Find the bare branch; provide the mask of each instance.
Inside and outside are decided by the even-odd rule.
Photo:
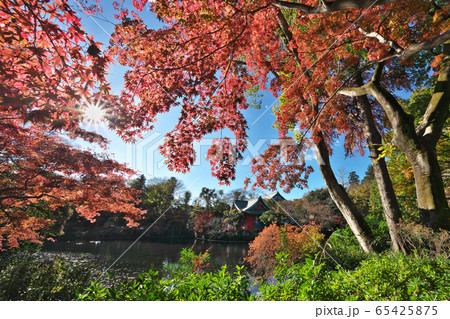
[[[393,3],[399,0],[338,0],[331,2],[320,1],[319,5],[315,7],[310,6],[298,3],[283,1],[276,0],[274,5],[281,9],[286,9],[297,10],[309,15],[314,14],[321,14],[334,12],[347,9],[359,9],[368,8],[377,5],[383,5]]]
[[[367,84],[360,87],[352,87],[344,88],[339,91],[339,94],[348,96],[353,97],[357,97],[369,94],[368,86]]]
[[[395,52],[399,54],[400,53],[405,50],[401,47],[400,47],[398,43],[394,41],[390,40],[387,39],[377,32],[373,31],[372,32],[368,32],[361,28],[362,27],[357,27],[358,31],[367,37],[371,37],[375,38],[381,43],[389,45]]]
[[[400,56],[403,59],[407,59],[414,55],[415,54],[423,50],[430,50],[447,41],[450,40],[450,30],[447,30],[447,31],[440,35],[430,39],[410,46],[403,51]]]

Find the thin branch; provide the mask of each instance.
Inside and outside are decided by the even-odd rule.
[[[337,0],[333,2],[327,2],[321,0],[319,5],[315,7],[310,6],[298,3],[276,0],[274,5],[281,9],[287,9],[300,11],[308,15],[314,15],[321,14],[330,13],[347,9],[362,9],[371,7],[377,5],[384,5],[392,3],[399,1],[400,0]]]
[[[242,35],[246,29],[248,25],[248,21],[246,19],[246,22],[244,26],[240,32],[234,39],[227,43],[217,48],[205,55],[201,57],[183,65],[177,67],[167,68],[154,68],[153,71],[172,71],[182,69],[188,66],[192,65],[205,59],[213,55],[217,52],[230,45],[235,43]]]
[[[371,62],[359,69],[366,69],[375,64],[376,64],[375,71],[370,82],[363,86],[358,87],[346,88],[342,89],[339,93],[345,95],[354,97],[369,94],[368,91],[370,85],[379,83],[381,79],[382,69],[384,62],[393,58],[399,57],[401,59],[407,59],[423,50],[430,50],[443,43],[450,40],[450,29],[444,33],[431,39],[412,45],[402,51],[402,52],[390,55],[380,60]]]
[[[44,23],[40,17],[36,15],[36,14],[32,9],[27,2],[24,2],[24,4],[28,9],[33,16],[38,20],[40,25],[41,25],[42,29],[46,34],[52,46],[56,52],[60,59],[62,64],[65,66],[68,66],[63,56],[62,56],[54,43],[52,38],[50,34],[46,28],[45,27]]]

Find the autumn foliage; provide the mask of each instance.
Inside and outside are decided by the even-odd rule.
[[[135,224],[144,212],[133,205],[137,199],[137,192],[127,187],[125,183],[133,173],[130,169],[112,160],[106,155],[76,148],[67,143],[72,139],[80,139],[106,147],[107,141],[101,136],[83,128],[83,110],[88,104],[102,102],[107,98],[113,103],[113,97],[108,98],[109,86],[105,79],[105,71],[111,59],[100,50],[100,44],[84,31],[76,14],[66,0],[33,0],[25,1],[5,0],[0,2],[0,199],[0,249],[17,247],[22,239],[41,244],[44,238],[41,233],[52,221],[52,214],[39,215],[39,209],[53,211],[61,207],[71,206],[82,216],[91,221],[102,211],[121,212],[130,226]]]
[[[209,223],[214,216],[212,213],[208,212],[204,212],[195,219],[195,223],[193,229],[200,234],[203,234],[208,226]]]
[[[320,233],[320,226],[313,223],[300,227],[290,225],[278,226],[274,223],[263,230],[249,246],[248,256],[245,260],[253,267],[256,273],[270,275],[274,269],[277,261],[276,256],[277,253],[283,253],[288,254],[288,263],[293,262],[298,262],[308,254],[313,254],[319,251],[324,235]]]
[[[280,142],[268,148],[259,161],[253,162],[256,181],[250,183],[256,186],[274,188],[278,181],[286,190],[304,186],[311,169],[300,160],[307,138],[314,142],[324,138],[330,148],[341,133],[345,136],[345,147],[347,154],[364,149],[364,136],[349,114],[356,113],[353,101],[346,97],[333,95],[339,86],[344,83],[354,69],[366,63],[369,70],[375,62],[388,57],[391,49],[390,43],[380,39],[393,39],[398,53],[416,42],[429,39],[442,33],[447,24],[438,19],[434,21],[429,17],[430,1],[382,1],[368,7],[309,14],[301,9],[286,10],[279,1],[268,0],[255,2],[243,1],[180,1],[168,0],[151,2],[144,0],[134,2],[135,13],[118,7],[120,21],[112,37],[110,52],[119,63],[130,68],[125,77],[125,85],[120,102],[129,106],[121,111],[121,116],[130,120],[126,135],[151,128],[157,114],[164,113],[175,107],[182,108],[178,123],[168,135],[161,149],[171,170],[186,172],[195,160],[193,143],[210,133],[225,130],[232,132],[235,137],[233,142],[226,138],[215,142],[209,151],[213,174],[226,184],[235,177],[235,166],[245,148],[248,126],[242,112],[250,105],[244,93],[256,85],[271,92],[280,99],[281,105],[274,110],[277,116],[275,126],[279,129]],[[388,64],[394,69],[389,72],[387,81],[394,89],[409,88],[411,83],[416,81],[414,72],[404,72],[411,62],[395,61]],[[148,28],[139,13],[146,5],[166,26],[157,30]],[[289,134],[296,127],[310,136],[293,139]],[[374,105],[373,110],[376,119],[382,126],[383,114],[379,106]],[[303,7],[321,7],[318,0],[301,1]],[[321,108],[332,95],[332,102]],[[290,146],[279,145],[288,140]],[[372,30],[380,36],[369,34]],[[444,6],[439,13],[446,12]]]

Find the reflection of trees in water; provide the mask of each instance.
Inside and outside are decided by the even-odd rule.
[[[226,263],[230,270],[237,265],[241,265],[248,249],[248,243],[240,242],[223,243],[197,240],[192,244],[192,242],[178,243],[161,243],[145,241],[139,241],[125,254],[120,259],[114,266],[114,270],[118,270],[121,268],[126,268],[126,272],[134,274],[147,271],[151,268],[155,270],[161,270],[163,263],[174,263],[178,261],[180,257],[180,253],[183,248],[190,248],[197,254],[204,252],[209,249],[211,257],[210,260],[211,265],[217,269]],[[75,256],[88,256],[102,260],[104,264],[108,266],[118,258],[129,246],[133,242],[122,240],[116,241],[101,241],[97,242],[81,241],[61,242],[49,243],[44,246],[44,251],[51,252],[62,256],[68,254]]]
[[[230,242],[226,243],[206,241],[199,240],[195,240],[191,248],[196,254],[202,253],[209,249],[210,256],[210,262],[212,266],[216,268],[226,264],[229,269],[233,268],[237,265],[243,265],[243,258],[246,257],[248,249],[248,243],[244,242]]]

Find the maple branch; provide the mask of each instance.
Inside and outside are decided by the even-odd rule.
[[[401,53],[400,57],[403,59],[407,59],[414,55],[415,54],[423,50],[430,50],[441,44],[442,44],[447,41],[450,40],[450,29],[440,35],[422,42],[415,44],[412,45],[407,48]]]
[[[232,62],[238,65],[245,66],[247,65],[246,62],[238,60],[232,60]]]
[[[231,67],[232,62],[233,64],[233,59],[235,51],[236,45],[236,41],[235,43],[234,41],[232,50],[231,55],[231,57],[229,62],[224,76],[223,79],[222,79],[214,90],[212,94],[213,96],[217,90],[218,90],[222,83],[225,83],[225,90],[226,88],[226,81],[229,71]]]
[[[56,196],[44,193],[39,194],[41,195],[30,196],[24,195],[18,195],[4,196],[0,197],[0,202],[6,199],[19,199],[17,200],[24,199],[40,199],[44,197],[47,197],[52,198],[58,200],[60,200],[61,199]]]
[[[362,67],[361,69],[366,69],[372,65],[376,63],[377,64],[371,81],[365,85],[358,87],[350,87],[340,90],[339,94],[355,97],[364,95],[369,93],[369,87],[373,84],[379,84],[381,79],[382,71],[382,67],[384,66],[384,62],[388,60],[396,57],[400,57],[402,59],[408,59],[413,55],[423,50],[430,50],[439,45],[445,42],[444,48],[450,40],[450,30],[449,30],[440,35],[430,39],[410,46],[402,51],[402,52],[390,55],[378,61],[374,61]]]
[[[389,45],[396,53],[400,53],[405,50],[395,41],[391,40],[389,40],[384,37],[379,33],[374,31],[370,32],[365,31],[362,27],[357,27],[357,30],[365,36],[368,37],[376,38],[380,43]]]
[[[302,4],[298,3],[289,2],[285,1],[275,0],[274,5],[280,9],[284,9],[295,10],[300,11],[308,15],[314,15],[321,14],[330,13],[347,9],[360,9],[369,8],[376,5],[383,5],[393,3],[400,0],[338,0],[331,2],[319,1],[319,5],[315,7]]]
[[[274,70],[270,69],[272,70],[270,70],[271,72],[278,81],[280,78],[279,74]]]
[[[277,17],[279,21],[279,25],[281,28],[284,35],[285,35],[285,39],[281,39],[285,42],[286,50],[292,54],[298,66],[301,70],[302,71],[302,75],[300,76],[304,75],[309,79],[311,79],[311,76],[309,72],[311,68],[317,64],[320,60],[315,61],[313,65],[308,69],[304,70],[306,69],[302,66],[302,62],[300,58],[299,59],[299,54],[297,48],[289,48],[289,44],[292,40],[293,39],[293,35],[289,28],[289,26],[284,16],[284,15],[280,9],[278,9],[277,16]],[[302,96],[301,98],[303,103],[306,103],[306,101]]]
[[[277,13],[277,18],[279,22],[279,25],[286,38],[285,44],[286,48],[290,51],[299,66],[301,66],[301,61],[299,58],[299,56],[297,48],[289,48],[289,45],[293,38],[292,32],[290,31],[288,22],[286,20],[283,13],[278,8]]]
[[[67,66],[66,62],[64,58],[60,53],[53,41],[52,36],[51,38],[50,34],[47,29],[44,25],[44,23],[40,17],[36,15],[36,14],[26,1],[24,1],[24,4],[28,9],[31,13],[37,20],[41,26],[43,31],[45,32],[52,46],[56,52],[60,59],[62,64],[65,66]]]
[[[212,35],[223,30],[226,26],[228,24],[224,23],[221,27],[215,30],[201,34],[184,41],[185,42],[173,43],[169,43],[169,45],[178,46],[182,46],[187,44],[190,42],[195,40],[206,36],[207,35]],[[233,14],[232,18],[234,16]]]
[[[154,68],[153,71],[172,71],[182,69],[188,66],[192,65],[205,59],[215,54],[215,53],[228,46],[235,43],[242,35],[246,29],[248,25],[248,21],[246,19],[246,22],[244,26],[240,32],[234,39],[227,43],[215,49],[209,53],[197,59],[183,65],[177,67],[167,68]]]
[[[444,43],[450,39],[450,29],[445,32],[433,38],[424,41],[419,43],[413,44],[408,47],[401,52],[395,54],[389,55],[377,61],[372,62],[363,67],[366,68],[371,65],[378,63],[384,62],[391,59],[399,57],[399,58],[404,60],[409,58],[423,50],[427,50],[432,51],[436,47]],[[433,51],[432,54],[436,55]]]

